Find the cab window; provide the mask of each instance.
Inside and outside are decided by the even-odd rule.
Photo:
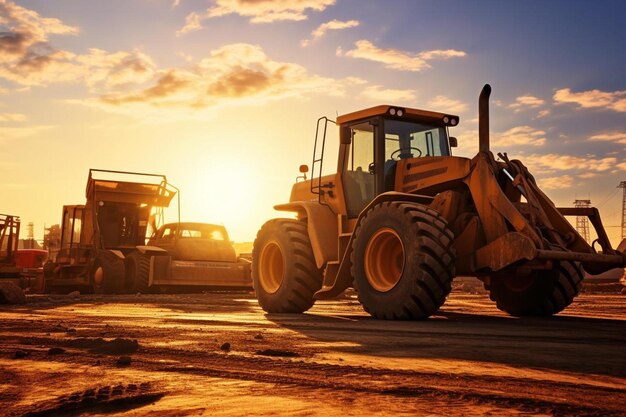
[[[408,158],[432,156],[449,156],[448,138],[446,128],[409,121],[389,120],[385,120],[385,160],[395,159],[396,160]]]
[[[169,227],[164,228],[164,229],[161,237],[164,239],[172,239],[174,236],[174,230],[170,227]]]
[[[370,169],[374,162],[374,137],[375,127],[368,122],[351,126],[351,143],[349,147],[347,164],[343,174],[343,183],[348,215],[351,217],[357,216],[361,211],[375,196],[375,179],[374,170]]]
[[[385,140],[385,150],[384,148],[385,160],[383,169],[384,183],[384,187],[385,191],[392,191],[395,187],[395,178],[397,161],[403,159],[436,156],[446,156],[450,155],[449,150],[447,132],[445,128],[411,121],[403,121],[391,119],[384,120]]]

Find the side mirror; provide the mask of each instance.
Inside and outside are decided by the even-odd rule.
[[[305,181],[307,180],[307,175],[306,175],[309,170],[309,166],[304,164],[299,166],[299,172],[303,175],[296,177],[296,184],[300,178],[301,179]]]
[[[451,148],[456,147],[458,147],[458,141],[456,137],[449,137],[449,143]]]

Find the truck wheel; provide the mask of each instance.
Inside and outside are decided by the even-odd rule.
[[[497,308],[514,316],[550,316],[558,313],[570,305],[580,291],[584,274],[581,264],[564,260],[553,270],[534,271],[529,276],[519,277],[513,275],[492,278],[490,288],[490,298],[496,302]]]
[[[150,264],[150,256],[139,252],[133,252],[126,257],[125,262],[126,275],[125,286],[127,292],[142,293],[146,293],[150,292],[149,282]]]
[[[8,280],[4,281],[0,280],[0,305],[5,304],[22,304],[26,303],[26,297],[23,290],[16,284]]]
[[[43,282],[44,280],[42,292],[45,293],[51,293],[53,287],[52,283],[54,282],[55,276],[55,271],[57,264],[49,261],[43,265]]]
[[[90,271],[90,281],[94,293],[99,294],[109,294],[122,293],[124,288],[125,269],[123,260],[110,251],[103,250],[98,252]]]
[[[434,210],[420,204],[396,202],[385,202],[375,206],[369,210],[355,231],[351,254],[352,272],[359,301],[367,312],[375,318],[405,320],[424,319],[435,313],[443,304],[451,289],[451,282],[455,274],[455,253],[452,245],[454,237],[445,220]]]
[[[266,222],[258,233],[254,244],[252,256],[252,270],[253,286],[260,306],[268,313],[301,313],[311,308],[315,301],[313,297],[314,293],[320,289],[322,284],[322,271],[317,268],[307,230],[307,225],[300,221],[288,219],[275,219]]]

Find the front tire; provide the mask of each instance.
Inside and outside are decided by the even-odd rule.
[[[139,252],[132,252],[125,260],[125,276],[126,274],[125,286],[127,292],[142,293],[148,293],[150,290],[149,284],[150,262],[150,256]]]
[[[451,289],[451,282],[455,275],[455,253],[452,246],[454,237],[445,220],[434,210],[420,204],[397,202],[385,202],[375,206],[367,212],[355,232],[351,257],[352,273],[359,300],[365,310],[374,317],[380,319],[411,320],[427,318],[436,312],[443,304]]]
[[[274,219],[265,223],[257,235],[252,252],[252,273],[253,285],[259,305],[268,313],[301,313],[311,308],[315,301],[313,296],[322,286],[322,271],[317,268],[307,230],[306,223],[289,219]]]
[[[511,275],[503,277],[495,277],[491,278],[490,298],[496,302],[497,308],[514,316],[550,316],[558,313],[571,304],[581,289],[584,273],[580,264],[568,261],[562,261],[552,270],[531,272],[528,276],[518,277]]]
[[[125,276],[125,268],[124,261],[112,252],[106,250],[102,250],[98,252],[90,271],[90,283],[95,294],[118,294],[123,292]]]

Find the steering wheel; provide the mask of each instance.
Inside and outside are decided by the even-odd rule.
[[[418,154],[413,157],[421,157],[423,152],[419,149],[414,147],[410,147],[408,148],[401,148],[394,151],[390,156],[390,160],[400,160],[399,156],[399,154],[397,159],[395,157],[395,155],[408,150],[411,151],[417,151]]]

